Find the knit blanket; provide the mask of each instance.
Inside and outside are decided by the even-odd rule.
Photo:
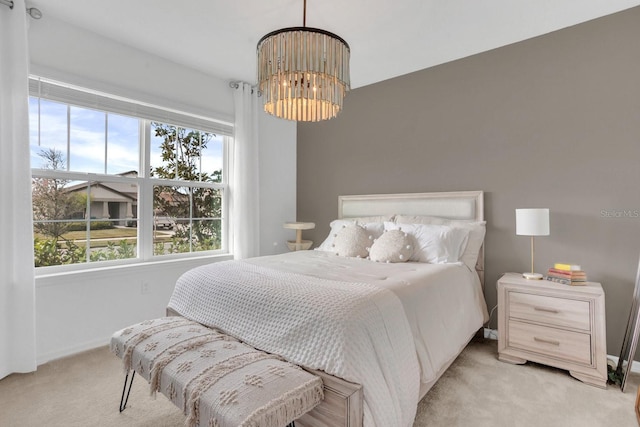
[[[150,320],[131,326],[115,333],[111,341],[111,351],[123,359],[125,371],[133,370],[149,381],[152,393],[160,391],[187,415],[186,425],[193,427],[282,427],[315,407],[323,398],[322,382],[320,378],[282,360],[277,356],[258,351],[222,333],[180,317],[172,317]]]
[[[320,370],[363,386],[365,426],[407,427],[413,424],[419,397],[419,384],[420,374],[413,337],[401,302],[393,292],[371,284],[336,281],[266,268],[242,261],[231,261],[210,264],[189,271],[179,278],[168,306],[185,317],[221,330],[260,350],[279,355],[297,365]]]

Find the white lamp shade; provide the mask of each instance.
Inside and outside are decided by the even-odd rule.
[[[543,208],[537,208],[533,209],[516,209],[516,235],[535,236],[546,236],[550,234],[549,217],[549,209]]]

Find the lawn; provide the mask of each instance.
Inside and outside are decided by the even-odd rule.
[[[112,239],[117,240],[130,237],[137,237],[137,229],[119,228],[113,228],[115,229],[93,230],[90,231],[90,239]],[[68,240],[86,240],[86,231],[73,231],[66,233],[61,237]]]
[[[113,228],[115,229],[90,230],[91,248],[107,247],[109,243],[117,244],[122,240],[126,240],[131,244],[137,244],[137,230],[134,228]],[[63,234],[59,243],[64,244],[64,240],[72,241],[77,245],[81,247],[86,246],[86,231],[73,231]],[[171,239],[170,233],[154,232],[154,243],[165,242]],[[47,237],[39,233],[35,233],[35,237],[41,239],[47,239]]]

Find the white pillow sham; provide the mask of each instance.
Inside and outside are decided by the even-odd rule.
[[[445,225],[419,224],[410,224],[386,222],[384,224],[385,230],[401,230],[411,235],[414,239],[414,252],[410,259],[412,261],[438,264],[439,263],[453,263],[458,262],[466,246],[469,235],[469,230],[461,227],[452,227]]]
[[[467,228],[469,231],[468,241],[465,249],[460,259],[471,271],[475,271],[476,266],[481,248],[484,242],[484,238],[486,233],[486,221],[464,220],[454,220],[436,217],[424,216],[417,216],[397,215],[395,219],[395,223],[416,224],[449,225],[447,226]]]
[[[374,222],[362,222],[362,218],[355,218],[351,219],[340,219],[332,221],[330,224],[331,229],[328,236],[325,239],[315,250],[329,251],[333,252],[333,244],[337,233],[343,228],[348,225],[357,224],[362,226],[371,237],[372,240],[381,236],[384,230],[384,224],[382,221]],[[370,217],[364,218],[369,219]]]
[[[379,238],[374,241],[369,251],[369,256],[371,261],[378,262],[395,263],[408,261],[413,253],[413,238],[402,230],[387,230]]]

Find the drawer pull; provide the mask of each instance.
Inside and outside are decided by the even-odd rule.
[[[561,345],[560,344],[560,342],[556,340],[546,339],[545,338],[533,337],[534,341],[538,342],[545,343],[557,346]]]
[[[534,306],[536,307],[533,307],[535,311],[539,311],[551,313],[557,314],[560,312],[557,310],[548,308],[540,307]]]

